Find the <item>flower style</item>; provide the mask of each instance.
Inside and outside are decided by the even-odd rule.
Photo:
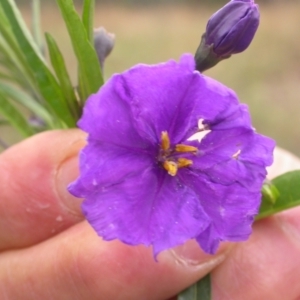
[[[260,14],[259,13],[258,7],[254,2],[254,0],[232,0],[213,15],[209,20],[206,28],[205,41],[207,45],[213,45],[213,50],[215,54],[221,57],[227,57],[233,54],[239,53],[245,50],[251,43],[259,25]]]
[[[252,127],[247,107],[239,103],[234,92],[218,82],[195,71],[195,64],[192,56],[188,54],[182,56],[180,62],[171,61],[151,66],[145,65],[138,65],[121,74],[114,75],[99,91],[88,99],[81,119],[77,125],[88,133],[88,144],[80,153],[80,177],[69,186],[69,191],[75,196],[84,198],[82,209],[87,219],[99,235],[105,240],[118,239],[130,245],[144,244],[152,245],[155,256],[161,251],[183,243],[190,239],[196,239],[205,252],[214,253],[221,241],[237,241],[246,240],[251,232],[251,226],[260,204],[262,182],[266,176],[266,167],[272,163],[273,140],[256,133]],[[197,134],[203,134],[202,140],[197,138]]]

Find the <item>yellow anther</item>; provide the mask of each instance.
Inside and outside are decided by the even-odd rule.
[[[169,150],[170,146],[170,141],[167,131],[163,131],[161,135],[161,149],[165,151],[168,150]]]
[[[182,144],[177,144],[175,149],[177,153],[178,152],[185,152],[183,153],[190,152],[196,152],[199,150],[196,147]]]
[[[178,166],[175,162],[169,161],[165,161],[163,164],[164,169],[168,172],[169,175],[174,176],[176,175],[178,170]]]
[[[177,164],[179,169],[180,168],[191,166],[193,163],[193,161],[185,158],[178,158]]]

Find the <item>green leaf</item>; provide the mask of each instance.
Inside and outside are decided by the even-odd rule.
[[[61,52],[58,47],[53,37],[47,32],[45,35],[48,48],[50,57],[51,63],[58,79],[61,87],[62,92],[64,95],[64,97],[67,101],[68,105],[74,116],[77,120],[80,116],[80,110],[75,93],[74,89],[71,82],[66,66],[64,59]]]
[[[15,88],[6,83],[0,82],[0,90],[3,95],[7,98],[9,98],[19,103],[30,110],[32,113],[42,119],[51,129],[53,126],[52,118],[49,112],[44,108],[42,104],[38,103],[35,99],[31,97],[27,94],[22,91]]]
[[[93,30],[94,16],[95,0],[85,0],[84,3],[83,7],[82,20],[84,26],[89,40],[92,44],[93,42]]]
[[[27,121],[24,117],[10,102],[4,95],[0,93],[0,114],[2,114],[6,119],[6,120],[10,122],[12,126],[14,126],[24,137],[28,137],[34,134],[35,133],[33,129],[30,126]]]
[[[271,182],[276,188],[279,194],[274,204],[263,197],[262,202],[258,216],[255,218],[258,220],[269,216],[284,210],[300,205],[300,170],[292,171],[279,176],[272,180]]]
[[[30,67],[37,85],[41,94],[47,102],[57,117],[69,127],[75,127],[75,120],[69,110],[65,99],[64,98],[59,85],[54,77],[46,65],[44,60],[34,42],[21,17],[20,13],[13,0],[1,0],[1,5],[6,16],[9,22],[16,41],[24,56],[28,66]]]
[[[32,31],[35,42],[42,54],[43,50],[43,44],[41,31],[40,18],[40,0],[32,0]]]
[[[84,102],[87,97],[93,93],[97,92],[100,87],[103,83],[103,80],[101,72],[100,64],[95,50],[89,39],[86,29],[77,12],[76,11],[72,0],[56,0],[59,6],[67,27],[72,43],[74,51],[78,61],[79,67],[79,81],[80,93]]]
[[[26,80],[26,82],[32,89],[36,89],[36,87],[33,74],[24,57],[22,50],[19,46],[11,30],[11,27],[0,4],[0,48],[1,53],[5,59],[2,65],[6,67],[9,72],[13,70],[18,70],[19,78],[21,74]]]
[[[211,285],[210,274],[207,274],[206,276],[196,283],[178,295],[177,300],[210,300],[211,298]]]

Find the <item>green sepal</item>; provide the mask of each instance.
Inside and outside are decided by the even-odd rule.
[[[204,33],[201,38],[201,42],[196,51],[194,59],[195,59],[196,67],[195,69],[202,73],[203,72],[213,67],[218,64],[222,60],[230,58],[230,54],[229,56],[222,57],[217,55],[213,50],[213,44],[211,45],[207,45],[206,42],[206,37]]]

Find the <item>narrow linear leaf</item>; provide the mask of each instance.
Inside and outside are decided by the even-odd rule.
[[[84,76],[81,71],[79,65],[78,68],[78,87],[77,89],[81,103],[84,104],[87,98],[90,94],[88,86],[85,84],[85,80]]]
[[[81,94],[84,98],[83,101],[91,94],[96,92],[100,87],[103,83],[100,65],[96,52],[90,41],[85,28],[77,12],[76,11],[72,0],[56,0],[59,6],[67,27],[72,43],[74,51],[78,61],[79,67],[80,84]]]
[[[47,32],[45,35],[48,48],[51,62],[53,68],[59,81],[64,97],[67,101],[69,107],[72,112],[74,117],[78,119],[80,115],[80,110],[76,95],[69,76],[64,59],[61,52],[58,47],[53,37]]]
[[[34,94],[37,95],[36,91],[36,87],[31,71],[26,70],[23,65],[19,60],[17,56],[11,48],[6,44],[4,40],[0,36],[0,63],[2,71],[0,71],[0,78],[4,80],[9,81],[18,85],[25,90],[29,91]],[[28,72],[30,73],[28,76]],[[0,31],[1,33],[1,28]]]
[[[31,69],[40,92],[58,118],[64,122],[69,127],[75,127],[75,120],[69,110],[65,99],[64,98],[59,85],[54,77],[46,65],[39,51],[35,45],[22,20],[22,18],[13,0],[1,0],[1,4],[6,16],[9,21],[16,40],[20,48],[23,52],[28,65]]]
[[[190,287],[178,295],[177,300],[211,300],[211,285],[210,274],[207,274],[206,276]]]
[[[33,129],[30,126],[27,121],[24,117],[9,101],[3,94],[0,94],[0,114],[2,114],[8,122],[18,130],[24,137],[28,137],[34,134],[35,133]]]
[[[0,70],[0,80],[4,82],[9,82],[15,85],[17,85],[25,92],[23,93],[29,94],[27,93],[35,94],[33,90],[30,87],[25,80],[22,75],[20,77],[16,70],[13,70],[13,66],[10,74],[2,73]],[[1,65],[1,61],[0,63]]]
[[[50,128],[54,128],[52,127],[53,125],[52,118],[49,112],[44,108],[42,104],[38,103],[34,98],[32,98],[27,94],[13,87],[8,84],[1,82],[0,83],[0,89],[2,94],[8,98],[9,98],[19,103],[30,110],[33,114],[42,119],[49,127]]]
[[[18,45],[11,31],[11,27],[7,20],[7,19],[2,9],[1,4],[0,7],[0,45],[1,53],[6,59],[7,63],[11,64],[12,62],[14,69],[18,69],[18,70],[23,76],[28,84],[32,89],[36,89],[36,86],[34,82],[34,76],[31,69],[28,65],[24,56],[22,50]]]
[[[85,0],[83,6],[82,21],[84,26],[86,30],[87,35],[90,42],[93,43],[93,32],[94,16],[95,0]]]
[[[35,41],[35,42],[39,49],[42,54],[43,52],[43,44],[41,31],[40,18],[40,0],[32,0],[32,27],[33,37]]]
[[[6,20],[12,27],[12,31],[14,32],[15,27],[11,25],[17,25],[17,27],[21,27],[22,34],[28,42],[34,49],[35,53],[37,53],[43,61],[43,58],[30,32],[27,27],[26,23],[25,23],[21,14],[19,10],[14,1],[15,0],[1,0],[1,5],[6,18]]]
[[[273,185],[278,189],[279,195],[274,204],[269,201],[265,201],[263,199],[259,214],[257,215],[256,220],[258,220],[269,216],[284,210],[300,205],[300,170],[288,172],[275,178],[271,181]]]
[[[19,81],[19,79],[7,74],[0,72],[0,80],[7,81],[20,84],[21,86],[23,83]],[[0,63],[1,65],[1,61]]]

